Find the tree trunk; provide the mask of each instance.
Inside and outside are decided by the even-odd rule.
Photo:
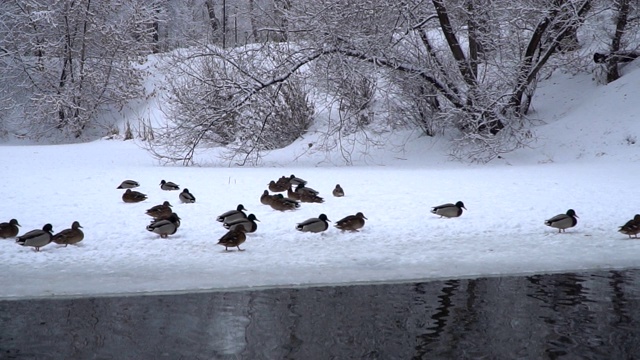
[[[286,42],[289,40],[288,31],[289,26],[288,23],[287,11],[291,9],[291,4],[290,0],[274,0],[275,10],[275,17],[280,33],[273,36],[273,40],[277,42]]]
[[[618,10],[616,22],[616,30],[611,45],[611,54],[617,54],[620,50],[623,36],[625,32],[630,8],[629,0],[617,0],[616,3]],[[610,56],[606,62],[607,76],[607,84],[616,80],[620,77],[618,69],[618,62],[616,56]]]
[[[432,0],[439,20],[441,29],[453,56],[456,62],[465,82],[471,86],[476,86],[476,80],[475,75],[468,63],[465,55],[455,34],[445,5],[443,0]]]
[[[256,14],[254,14],[254,4],[255,0],[250,0],[248,1],[249,11],[250,22],[251,28],[251,32],[253,39],[254,43],[259,41],[258,36],[258,29],[256,21]]]
[[[218,39],[220,35],[220,23],[219,19],[217,19],[215,12],[215,5],[213,0],[206,0],[205,3],[207,9],[207,13],[209,18],[209,23],[213,34],[214,40]]]
[[[565,20],[564,26],[555,33],[550,34],[551,40],[547,49],[542,49],[542,43],[544,36],[548,33],[552,23],[555,19],[552,17],[547,17],[540,22],[536,28],[530,40],[522,60],[516,85],[510,99],[509,104],[505,110],[511,110],[517,115],[522,115],[527,113],[530,104],[523,105],[523,97],[526,91],[536,79],[540,71],[549,59],[556,52],[557,47],[565,36],[576,29],[583,20],[588,11],[591,9],[591,0],[585,0],[578,9],[576,17],[570,20]],[[556,12],[553,16],[562,16]],[[538,60],[534,63],[534,57]]]

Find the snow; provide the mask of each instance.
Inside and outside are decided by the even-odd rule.
[[[640,266],[640,242],[617,232],[617,228],[639,212],[636,196],[640,143],[634,141],[640,132],[636,103],[640,85],[640,63],[627,65],[623,78],[606,86],[597,84],[589,74],[572,75],[559,73],[540,84],[533,106],[542,124],[535,129],[538,138],[531,148],[518,150],[483,166],[448,161],[446,140],[398,133],[398,143],[411,139],[400,153],[370,149],[354,151],[354,166],[335,166],[340,162],[319,153],[305,155],[306,139],[268,155],[262,167],[247,168],[215,166],[201,167],[162,166],[133,141],[105,140],[70,145],[23,145],[11,143],[0,146],[3,161],[0,221],[18,218],[21,234],[51,222],[55,232],[68,228],[75,219],[84,227],[85,239],[76,246],[47,245],[38,252],[15,244],[14,239],[0,240],[0,298],[40,297],[186,291],[408,280],[636,267]],[[296,211],[282,213],[260,203],[259,198],[269,181],[292,174],[303,178],[326,199],[324,204],[304,204]],[[257,232],[249,235],[242,251],[227,251],[216,242],[226,231],[214,218],[241,203],[260,219]],[[343,233],[333,227],[323,234],[299,233],[294,225],[324,212],[333,222],[360,211],[369,219],[360,233]],[[168,199],[183,221],[177,233],[164,240],[144,229],[151,219],[143,211]],[[150,199],[138,204],[123,203],[117,186],[125,179],[137,180]],[[579,215],[577,226],[562,234],[543,224],[544,220],[571,208]],[[431,206],[462,200],[468,209],[460,218],[443,219],[428,212]],[[163,179],[187,188],[198,198],[195,204],[180,204],[177,192],[162,191],[158,183]],[[339,182],[346,191],[345,198],[333,198],[330,191]]]

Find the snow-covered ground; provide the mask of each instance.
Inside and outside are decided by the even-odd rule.
[[[411,141],[400,154],[370,149],[360,158],[355,151],[355,166],[333,166],[333,162],[303,155],[305,141],[270,154],[261,168],[189,167],[161,166],[146,152],[132,141],[102,140],[84,144],[39,146],[0,145],[0,156],[3,160],[0,222],[15,218],[21,223],[20,235],[51,222],[55,232],[68,228],[75,219],[84,227],[85,239],[77,246],[48,245],[39,252],[17,245],[13,239],[0,240],[0,298],[178,291],[224,288],[402,280],[631,267],[640,267],[640,242],[617,232],[617,228],[640,211],[636,198],[640,160],[640,122],[638,100],[640,89],[640,64],[636,61],[625,68],[625,77],[609,85],[597,85],[589,74],[575,75],[557,74],[540,85],[534,103],[536,114],[544,124],[535,129],[539,138],[532,148],[519,150],[483,166],[447,161],[445,140],[421,137]],[[297,211],[280,213],[260,203],[259,198],[269,181],[290,173],[306,179],[327,200],[322,204],[305,204]],[[260,219],[257,232],[248,236],[243,252],[227,251],[216,242],[226,231],[214,218],[241,203]],[[360,211],[370,219],[360,233],[343,233],[332,227],[323,235],[296,232],[295,224],[324,212],[333,221]],[[150,220],[144,210],[169,199],[183,221],[178,233],[164,240],[144,229]],[[117,185],[124,179],[136,179],[150,199],[138,204],[123,203]],[[579,215],[578,225],[562,234],[543,224],[544,220],[571,208]],[[442,219],[428,212],[433,205],[462,200],[468,209],[460,218]],[[179,204],[178,192],[162,191],[158,185],[163,178],[187,188],[198,198],[195,204]],[[333,198],[330,191],[339,182],[346,191],[345,198]]]

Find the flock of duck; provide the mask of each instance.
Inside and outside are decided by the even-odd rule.
[[[301,203],[323,203],[324,199],[319,196],[319,192],[307,186],[307,181],[292,175],[288,177],[282,176],[276,181],[270,181],[267,188],[260,197],[260,202],[278,211],[287,211],[299,208]],[[47,224],[41,229],[32,230],[18,237],[20,223],[15,218],[9,221],[0,223],[0,239],[15,238],[19,245],[33,247],[35,251],[53,242],[65,246],[76,244],[84,239],[84,234],[78,221],[74,221],[71,227],[53,235],[53,225]],[[240,203],[235,209],[227,211],[216,218],[228,231],[219,240],[217,244],[225,247],[225,252],[230,247],[235,247],[240,251],[244,251],[238,247],[246,241],[246,234],[255,232],[259,221],[254,214],[246,214],[246,208]],[[146,229],[164,238],[176,233],[180,225],[180,217],[173,211],[169,200],[147,209],[145,213],[153,219]],[[322,233],[328,229],[330,220],[324,213],[296,224],[296,230],[303,232]],[[560,232],[577,225],[577,214],[572,208],[564,214],[559,214],[545,221],[545,225],[555,228]],[[334,226],[342,231],[356,232],[363,228],[367,219],[361,211],[355,214],[347,216],[337,221]],[[122,196],[123,203],[135,203],[147,200],[147,195],[131,189],[141,186],[135,180],[125,180],[116,188],[126,189]],[[466,208],[462,200],[455,203],[448,203],[432,207],[430,213],[448,218],[460,217]],[[630,237],[637,238],[640,231],[640,214],[636,214],[633,218],[620,227],[618,231]],[[186,188],[179,193],[178,199],[183,203],[195,203],[196,197]],[[160,189],[167,191],[180,190],[180,186],[170,181],[161,180]],[[345,191],[338,183],[331,193],[336,197],[345,197]],[[285,191],[287,196],[282,195]]]

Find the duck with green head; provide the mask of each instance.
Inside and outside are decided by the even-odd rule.
[[[167,219],[163,219],[155,220],[148,225],[147,228],[148,231],[158,234],[162,238],[166,238],[170,235],[174,235],[177,231],[180,226],[180,218],[176,213],[172,213]]]
[[[246,233],[253,233],[257,230],[257,226],[256,221],[260,222],[259,221],[254,214],[250,214],[245,218],[240,218],[233,220],[224,222],[223,225],[226,229],[232,230],[239,227],[243,227]]]
[[[327,230],[329,226],[329,220],[325,214],[321,214],[316,218],[310,218],[296,225],[296,230],[303,232],[321,233]]]
[[[569,209],[565,214],[559,214],[545,221],[545,225],[555,228],[557,228],[559,233],[564,232],[569,228],[576,226],[578,217],[573,209]]]
[[[16,243],[23,246],[29,246],[33,247],[35,251],[39,251],[41,247],[51,243],[53,235],[52,236],[53,229],[51,224],[45,224],[41,230],[38,229],[30,231],[16,238]]]
[[[122,189],[135,188],[140,186],[140,185],[137,181],[131,180],[125,180],[116,188],[118,189]]]
[[[247,209],[242,205],[244,204],[238,204],[236,208],[237,209],[227,211],[220,215],[216,218],[216,221],[224,223],[229,222],[240,219],[247,219],[247,214],[243,211],[247,211]]]
[[[432,207],[431,213],[438,215],[442,218],[443,217],[452,218],[461,216],[463,212],[462,209],[467,210],[462,201],[459,201],[454,204],[452,203],[448,203]]]

